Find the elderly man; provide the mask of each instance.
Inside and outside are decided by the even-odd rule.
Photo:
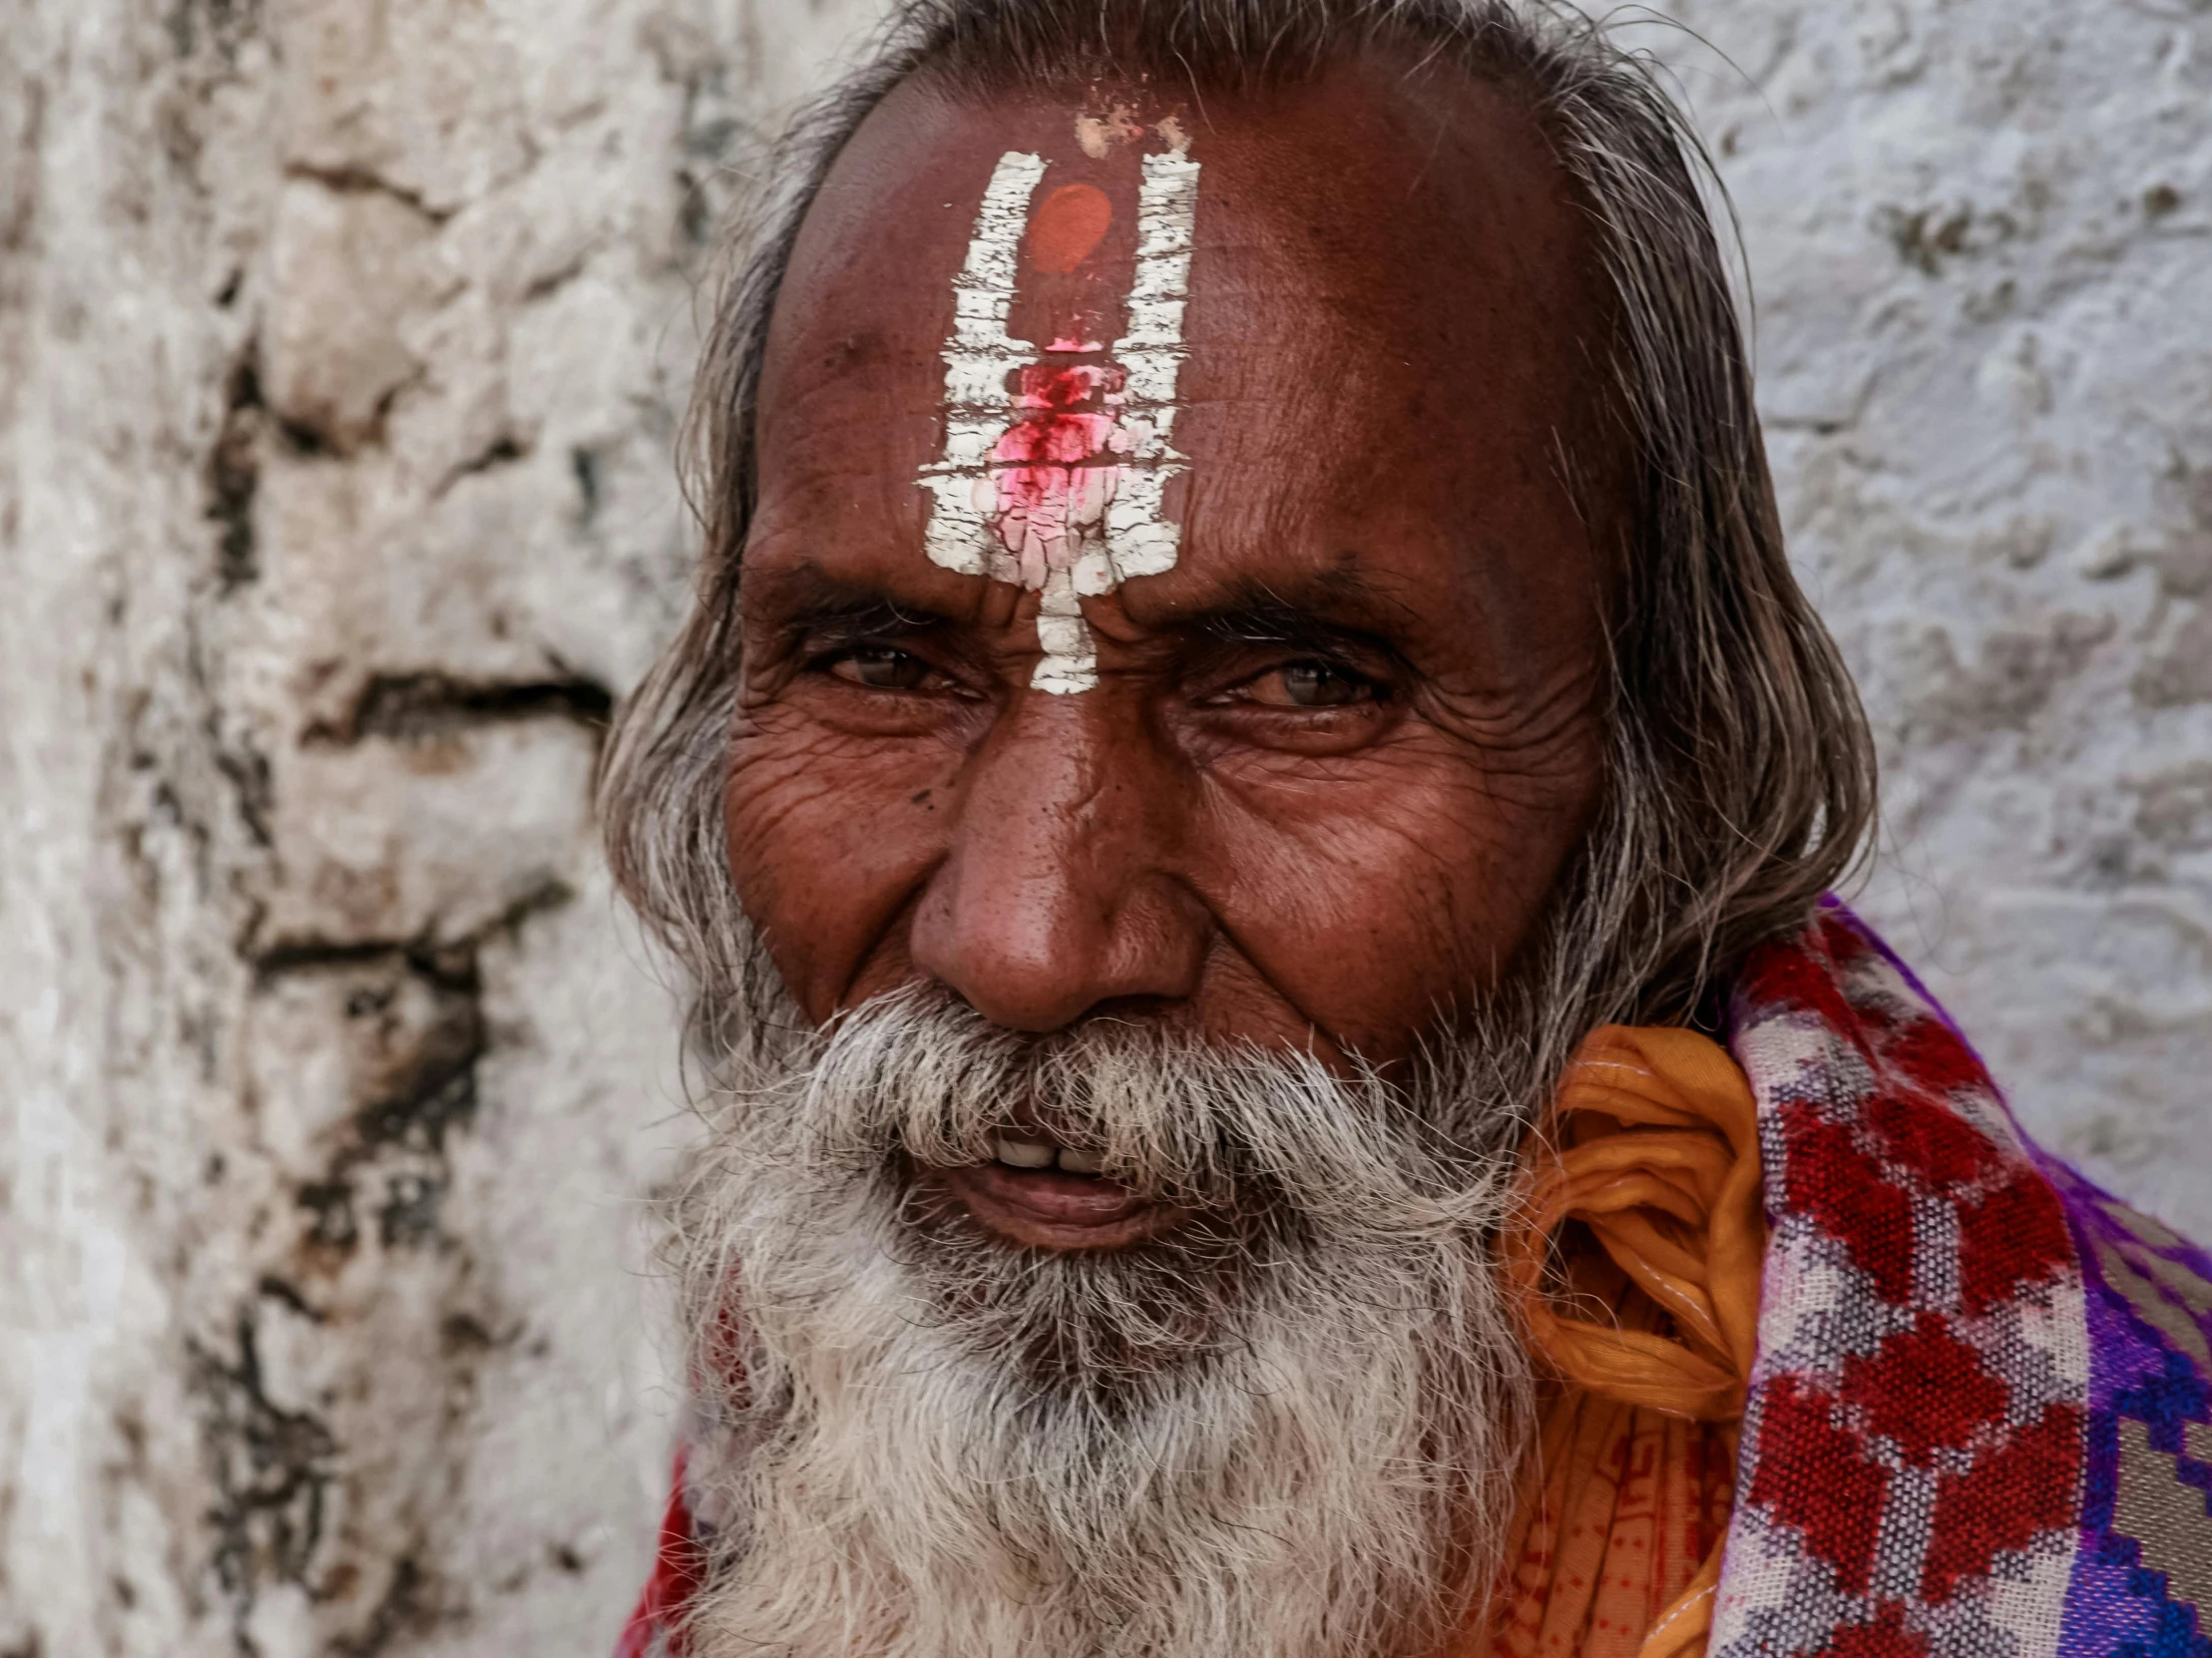
[[[2194,1597],[2212,1594],[2206,1261],[2024,1144],[1972,1051],[1906,970],[1825,892],[1852,865],[1873,815],[1870,743],[1847,678],[1784,560],[1735,317],[1680,122],[1638,67],[1574,21],[1490,0],[922,0],[796,139],[701,375],[706,544],[697,611],[617,733],[605,792],[617,873],[695,978],[706,1135],[675,1212],[693,1404],[660,1564],[625,1650],[830,1658],[1621,1658],[1719,1652],[2003,1657],[2204,1652]]]

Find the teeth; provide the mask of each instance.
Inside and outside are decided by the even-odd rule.
[[[1023,1169],[1042,1169],[1051,1167],[1055,1160],[1055,1148],[1045,1143],[999,1137],[995,1143],[996,1157],[1001,1162]]]
[[[1097,1174],[1101,1172],[1104,1160],[1098,1153],[1071,1149],[1061,1149],[1058,1154],[1058,1166],[1064,1171],[1082,1174]]]

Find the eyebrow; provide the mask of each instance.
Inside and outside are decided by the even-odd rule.
[[[1393,613],[1412,619],[1407,607],[1359,572],[1342,568],[1301,574],[1284,583],[1253,577],[1237,578],[1200,606],[1156,616],[1149,624],[1159,631],[1217,643],[1280,645],[1324,655],[1354,650],[1377,651],[1403,664],[1406,659],[1382,621]],[[803,640],[809,649],[834,649],[885,637],[957,627],[968,620],[925,605],[893,598],[874,585],[847,583],[810,562],[760,579],[747,597],[761,604],[765,622],[785,640]]]
[[[1389,642],[1365,628],[1349,625],[1292,604],[1270,603],[1209,610],[1178,623],[1177,630],[1228,643],[1276,644],[1322,651],[1339,650],[1349,643],[1390,650]]]
[[[828,648],[896,633],[913,633],[947,626],[957,620],[929,607],[896,600],[877,589],[841,582],[811,564],[764,579],[753,591],[765,614],[762,619],[785,638],[803,637],[818,647]]]
[[[1338,569],[1281,585],[1252,579],[1235,583],[1208,605],[1161,620],[1163,627],[1223,642],[1280,644],[1325,653],[1354,645],[1404,660],[1386,625],[1378,625],[1390,612],[1404,613],[1404,607],[1359,573]]]

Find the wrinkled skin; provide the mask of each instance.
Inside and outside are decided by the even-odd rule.
[[[744,555],[743,680],[725,794],[729,862],[741,897],[805,1015],[816,1022],[915,980],[938,981],[998,1025],[1045,1034],[1100,1014],[1164,1021],[1189,1033],[1389,1065],[1506,971],[1597,808],[1602,786],[1603,594],[1622,534],[1587,458],[1603,451],[1604,309],[1581,212],[1532,121],[1509,93],[1367,62],[1264,97],[1177,101],[1143,89],[977,101],[913,80],[874,113],[838,162],[804,227],[774,316],[760,408],[760,505]],[[1175,444],[1191,461],[1166,498],[1183,535],[1177,567],[1085,603],[1103,682],[1076,696],[1032,690],[1038,595],[930,563],[918,470],[940,452],[951,297],[985,182],[1003,151],[1031,150],[1109,195],[1121,219],[1134,199],[1135,147],[1095,161],[1077,147],[1075,116],[1119,101],[1181,121],[1202,169]],[[949,1183],[983,1223],[1019,1244],[1109,1247],[1164,1223],[1132,1210],[1089,1229],[1011,1210],[956,1170]],[[1033,272],[1016,311],[1051,299]],[[1110,232],[1098,257],[1128,256]]]

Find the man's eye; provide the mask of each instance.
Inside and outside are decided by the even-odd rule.
[[[929,662],[907,651],[882,646],[862,646],[841,652],[825,664],[833,675],[873,688],[910,690],[920,688],[936,675]]]
[[[1306,708],[1333,707],[1377,700],[1378,688],[1374,682],[1359,674],[1318,659],[1289,662],[1246,683],[1245,696],[1252,701],[1270,705]]]

